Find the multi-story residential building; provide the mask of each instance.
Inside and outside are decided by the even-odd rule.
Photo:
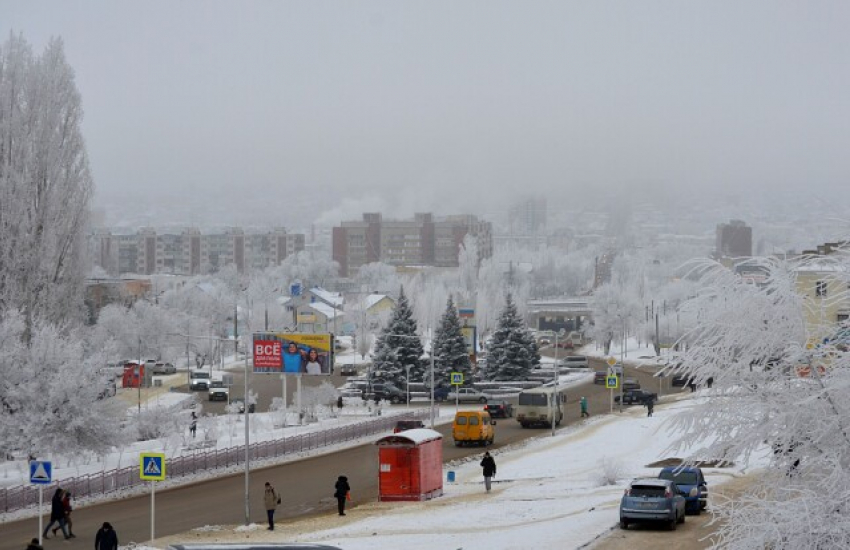
[[[240,272],[278,265],[288,256],[304,250],[305,240],[303,234],[288,233],[282,228],[276,228],[267,233],[255,233],[247,234],[238,226],[222,233],[202,234],[197,228],[190,228],[178,233],[159,233],[153,228],[144,228],[134,234],[124,235],[114,235],[107,231],[99,230],[89,238],[93,261],[109,274],[115,276],[127,273],[147,274],[160,273],[187,275],[215,272],[226,265],[234,264]]]
[[[810,337],[818,341],[832,336],[840,324],[850,321],[850,277],[843,263],[833,261],[828,257],[841,249],[847,250],[848,242],[834,242],[820,245],[815,250],[807,250],[802,253],[808,260],[796,269],[796,290],[803,297],[807,332]]]
[[[471,215],[451,216],[435,220],[431,213],[419,213],[411,220],[383,220],[381,213],[364,213],[362,221],[345,221],[333,229],[332,242],[333,258],[340,266],[340,275],[344,277],[352,276],[364,265],[378,261],[395,266],[424,266],[457,267],[460,248],[467,234],[475,238],[479,260],[492,256],[492,225]]]
[[[716,230],[716,249],[715,253],[716,257],[721,258],[725,257],[734,258],[748,257],[752,256],[752,228],[748,226],[742,220],[732,220],[727,224],[718,224]]]

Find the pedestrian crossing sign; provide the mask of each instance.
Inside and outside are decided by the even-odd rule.
[[[461,372],[451,372],[451,384],[454,385],[462,385],[463,383],[463,373]]]
[[[140,453],[140,478],[143,480],[164,480],[166,475],[165,455],[162,453]]]
[[[52,481],[52,463],[48,461],[30,461],[30,482],[33,484],[50,484]]]
[[[606,388],[611,389],[617,389],[618,387],[618,378],[615,374],[611,376],[607,376],[606,379]]]

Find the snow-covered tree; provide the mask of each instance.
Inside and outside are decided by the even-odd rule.
[[[386,293],[399,287],[399,282],[397,272],[395,267],[379,262],[374,262],[361,266],[354,278],[357,290],[364,293]]]
[[[52,39],[41,55],[34,55],[30,46],[21,36],[12,35],[0,48],[0,314],[18,309],[23,315],[26,327],[22,337],[29,342],[32,325],[39,319],[60,323],[83,320],[83,279],[87,270],[83,239],[83,232],[88,222],[90,198],[94,190],[81,128],[82,112],[81,98],[75,84],[73,71],[66,61],[62,40]]]
[[[643,307],[633,287],[616,284],[607,284],[600,286],[593,294],[593,318],[594,324],[591,333],[592,338],[602,344],[606,354],[610,353],[611,340],[621,342],[625,333],[635,328],[644,321],[644,314]]]
[[[536,343],[525,324],[520,317],[511,295],[507,294],[505,298],[505,305],[498,320],[496,329],[488,349],[488,362],[486,374],[487,378],[493,380],[522,380],[526,379],[532,368],[540,362],[540,356]]]
[[[98,399],[105,386],[105,381],[98,370],[107,360],[101,353],[86,354],[80,341],[64,334],[48,321],[37,321],[32,325],[28,344],[22,339],[27,325],[23,314],[12,311],[5,313],[0,322],[0,432],[0,440],[6,450],[24,451],[41,457],[53,453],[74,454],[86,451],[103,453],[121,439],[120,424],[115,419],[123,416],[127,409],[114,400]]]
[[[435,368],[434,379],[438,381],[450,382],[450,372],[462,372],[465,380],[471,380],[471,365],[469,355],[461,329],[457,310],[451,298],[448,299],[446,309],[435,334],[433,345]]]
[[[375,379],[392,383],[399,387],[404,387],[406,376],[406,367],[410,365],[410,375],[412,380],[423,380],[423,371],[420,361],[423,351],[423,346],[417,332],[417,325],[403,288],[402,287],[391,318],[377,339],[372,360],[372,372]]]
[[[825,327],[835,320],[816,317],[831,309],[826,302],[835,299],[847,302],[848,262],[846,256],[788,261],[760,258],[751,260],[748,267],[758,269],[766,276],[763,284],[755,285],[719,264],[707,260],[693,266],[703,287],[681,307],[697,322],[688,333],[689,347],[681,356],[680,370],[689,374],[700,387],[711,379],[711,388],[704,389],[704,398],[695,402],[690,413],[676,418],[683,435],[680,443],[696,459],[745,460],[756,453],[766,457],[772,467],[752,473],[756,477],[742,495],[732,500],[716,500],[713,507],[720,520],[716,547],[750,549],[837,549],[850,547],[850,459],[850,357],[840,347],[822,344]],[[834,295],[817,295],[816,281],[810,281],[813,288],[800,289],[805,273],[817,272],[817,279],[836,291]]]

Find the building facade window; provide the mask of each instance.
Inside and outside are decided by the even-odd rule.
[[[823,298],[827,296],[827,281],[817,281],[815,284],[815,296]]]

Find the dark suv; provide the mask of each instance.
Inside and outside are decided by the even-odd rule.
[[[398,420],[393,430],[393,433],[397,433],[408,430],[413,429],[425,428],[424,423],[420,420]]]
[[[362,399],[366,401],[375,400],[389,401],[394,404],[403,403],[407,402],[407,395],[404,391],[389,383],[373,383],[370,389],[363,390],[362,395]]]

